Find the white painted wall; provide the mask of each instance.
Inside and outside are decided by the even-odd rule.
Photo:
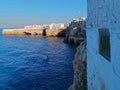
[[[120,7],[120,0],[88,0],[88,9],[87,26],[87,70],[88,86],[88,90],[120,90]],[[98,29],[101,28],[108,28],[110,31],[110,35],[111,53],[111,62],[107,61],[104,57],[99,54],[99,36]]]
[[[3,31],[14,31],[16,29],[3,29]]]

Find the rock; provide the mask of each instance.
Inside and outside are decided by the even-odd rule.
[[[24,32],[25,35],[30,35],[32,34],[28,32]]]
[[[59,32],[57,36],[60,37],[65,37],[66,35],[65,34],[65,30],[61,30],[61,32]]]
[[[64,38],[64,42],[71,43],[76,44],[74,45],[79,45],[77,48],[77,50],[74,61],[73,60],[74,72],[74,79],[73,86],[72,84],[69,88],[69,90],[87,90],[87,75],[86,66],[87,62],[86,64],[87,57],[86,42],[86,32],[85,27],[86,29],[85,25],[86,27],[86,20],[73,20],[69,25],[67,28],[66,33],[65,31],[66,37]]]
[[[78,20],[75,20],[71,21],[71,22],[67,28],[65,32],[66,36],[64,39],[64,42],[73,43],[77,45],[79,45],[81,41],[85,40],[86,36],[86,32],[85,27],[86,29],[85,25],[86,27],[86,20],[80,20],[82,19]]]
[[[87,90],[87,71],[86,67],[87,53],[86,45],[86,41],[84,41],[78,46],[77,50],[73,64],[74,64],[74,81],[72,86],[70,86],[69,90]]]

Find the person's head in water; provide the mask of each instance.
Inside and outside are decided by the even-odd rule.
[[[46,56],[45,55],[44,60],[48,60],[48,56]]]

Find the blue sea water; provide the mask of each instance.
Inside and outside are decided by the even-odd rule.
[[[38,37],[22,36],[24,37],[18,36],[2,36],[0,33],[0,90],[67,90],[70,85],[72,84],[73,80],[73,66],[72,64],[75,52],[75,47],[72,45],[66,44],[61,41],[64,41],[60,38],[49,37],[49,38],[42,37]],[[50,58],[49,59],[48,61],[44,61],[43,59],[46,55]]]

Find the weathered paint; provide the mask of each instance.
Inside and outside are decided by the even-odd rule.
[[[88,0],[88,8],[87,29],[87,72],[88,86],[88,90],[120,90],[120,86],[119,81],[120,83],[120,49],[120,7],[120,0]],[[110,62],[103,57],[103,56],[99,54],[99,34],[98,29],[100,28],[108,28],[110,32],[110,37],[111,55],[111,62]]]

